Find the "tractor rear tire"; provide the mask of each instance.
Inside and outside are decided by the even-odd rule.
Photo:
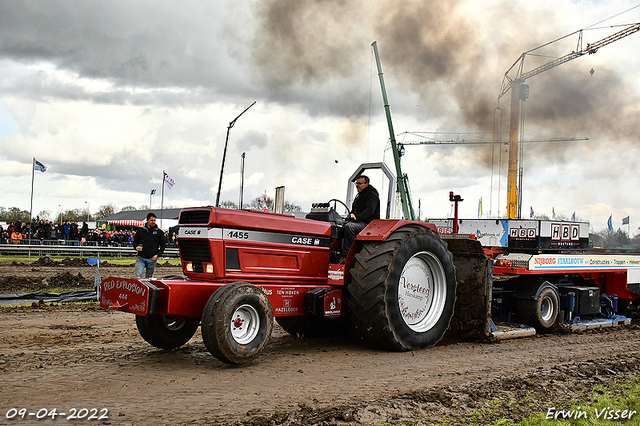
[[[541,291],[537,299],[519,299],[517,307],[519,318],[526,324],[534,327],[537,331],[542,332],[548,331],[554,326],[558,319],[559,313],[559,298],[557,292],[551,288],[547,287]]]
[[[395,230],[384,242],[363,242],[361,251],[355,256],[355,264],[351,271],[352,279],[348,286],[350,297],[348,302],[352,313],[352,320],[363,338],[372,346],[383,350],[400,351],[419,349],[435,345],[448,329],[453,313],[456,296],[456,278],[451,254],[437,233],[420,225],[408,225]]]
[[[266,345],[271,335],[273,324],[273,312],[269,299],[259,287],[245,282],[235,282],[226,285],[217,290],[209,299],[204,309],[201,329],[203,340],[209,352],[222,362],[239,365],[249,363],[259,356]]]
[[[198,318],[192,318],[175,315],[167,315],[152,314],[144,316],[136,315],[136,325],[142,338],[150,344],[161,349],[174,349],[181,346],[189,341],[193,336],[197,330],[199,323]]]

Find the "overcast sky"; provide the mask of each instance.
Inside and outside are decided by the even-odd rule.
[[[502,108],[502,131],[508,131],[510,93],[497,102],[504,74],[522,53],[583,28],[583,46],[621,30],[617,25],[640,22],[640,6],[632,1],[503,0],[410,1],[352,0],[196,1],[0,1],[0,206],[30,209],[32,157],[45,164],[49,170],[35,175],[33,213],[48,210],[53,218],[63,209],[136,206],[149,205],[151,188],[157,190],[151,206],[159,210],[163,169],[176,183],[165,191],[164,204],[177,207],[215,204],[227,126],[240,112],[257,101],[231,128],[221,199],[239,203],[241,154],[246,151],[244,202],[265,193],[273,198],[276,186],[285,186],[285,198],[308,211],[312,203],[345,198],[348,179],[360,163],[384,161],[393,166],[382,99],[371,43],[377,41],[398,141],[413,142],[426,139],[406,132],[425,132],[426,137],[439,140],[491,141],[496,106]],[[525,105],[524,138],[529,141],[556,138],[590,138],[582,142],[525,142],[523,157],[523,216],[553,213],[589,221],[593,230],[603,230],[610,215],[617,230],[623,217],[630,216],[632,236],[640,224],[640,143],[640,37],[637,33],[527,80],[531,94]],[[480,198],[483,217],[506,214],[506,146],[492,152],[491,144],[408,145],[401,164],[408,177],[416,210],[419,200],[421,217],[441,218],[453,215],[448,191],[462,195],[461,217],[477,218]],[[525,71],[577,49],[577,33],[525,57]],[[372,184],[386,193],[383,178],[372,172]]]

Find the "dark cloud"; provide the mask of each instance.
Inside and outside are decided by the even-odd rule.
[[[377,37],[392,110],[427,121],[435,117],[439,120],[441,128],[463,132],[492,132],[501,77],[523,51],[536,47],[576,29],[566,27],[562,17],[543,8],[516,8],[509,2],[494,4],[492,10],[485,10],[485,25],[480,25],[479,18],[468,13],[469,2],[459,1],[435,2],[408,1],[371,3],[317,0],[278,0],[258,4],[257,13],[259,26],[252,55],[260,69],[261,77],[273,96],[286,102],[299,102],[311,111],[356,118],[370,113],[366,105],[353,100],[364,99],[365,84],[356,78],[366,73],[362,52],[367,44]],[[603,69],[598,72],[604,77],[592,79],[586,71],[578,77],[571,63],[529,79],[533,94],[526,104],[527,137],[532,139],[599,135],[606,138],[637,137],[634,114],[620,116],[626,105],[638,103],[638,93],[626,89],[620,74],[613,69]],[[574,50],[577,35],[537,53],[526,65],[529,69]],[[491,150],[473,154],[478,166],[489,167],[492,161]],[[502,101],[503,130],[508,131],[509,109],[509,93]],[[548,145],[545,152],[563,149],[562,145]],[[317,93],[324,87],[333,97]],[[502,23],[498,26],[486,25],[488,20]],[[306,87],[313,87],[316,92],[305,91]],[[296,96],[303,93],[306,101]]]
[[[121,1],[79,3],[71,1],[54,0],[45,3],[24,1],[4,3],[0,14],[0,55],[6,60],[29,64],[45,61],[51,64],[58,70],[64,70],[81,78],[102,79],[115,87],[107,93],[80,91],[73,87],[43,87],[42,96],[81,97],[99,102],[146,104],[158,104],[164,102],[186,103],[213,102],[223,96],[254,91],[248,83],[248,75],[241,67],[243,58],[235,54],[236,62],[226,60],[229,43],[241,41],[221,17],[236,10],[232,3],[186,1],[175,4],[150,1],[131,2]],[[182,93],[141,94],[140,89],[159,90],[164,93],[174,89],[183,89]],[[121,90],[128,96],[118,95]]]

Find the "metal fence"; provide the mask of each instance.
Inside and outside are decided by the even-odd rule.
[[[137,254],[130,244],[115,247],[115,246],[82,245],[76,244],[0,244],[0,254],[5,255],[16,255],[35,256],[39,257],[46,256],[62,256],[85,257],[121,257],[134,256]],[[163,253],[163,257],[179,257],[179,252],[177,247],[167,247]]]

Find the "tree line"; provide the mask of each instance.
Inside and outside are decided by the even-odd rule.
[[[148,210],[150,206],[144,205],[137,207],[130,205],[126,206],[119,210],[115,205],[110,203],[100,206],[95,212],[91,212],[87,209],[77,208],[56,212],[55,213],[50,210],[43,210],[34,215],[33,220],[41,221],[39,220],[51,221],[55,223],[61,223],[65,221],[80,222],[85,221],[89,222],[93,221],[97,221],[122,211],[127,211]],[[8,223],[14,222],[20,218],[24,224],[29,222],[29,211],[21,209],[17,207],[6,207],[0,206],[0,221]],[[262,210],[263,202],[263,196],[258,196],[253,199],[247,204],[243,205],[244,209]],[[302,211],[300,206],[285,200],[285,205],[284,210],[287,212],[298,212]],[[239,209],[238,205],[230,201],[222,201],[220,207],[230,209]],[[274,199],[270,197],[266,197],[266,204],[270,212],[274,210],[275,203]],[[164,206],[164,209],[180,208],[177,206]]]

